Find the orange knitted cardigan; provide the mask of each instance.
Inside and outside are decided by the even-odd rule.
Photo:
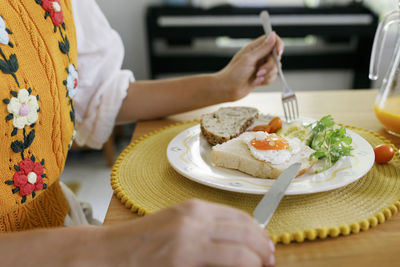
[[[74,132],[74,119],[73,98],[78,83],[76,38],[70,0],[3,0],[0,6],[0,148],[0,232],[20,231],[29,229],[62,226],[69,207],[60,187],[59,176],[63,170],[67,154]]]

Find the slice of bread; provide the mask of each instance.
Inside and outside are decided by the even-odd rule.
[[[210,144],[213,145],[221,144],[229,140],[238,136],[244,132],[249,126],[251,126],[258,117],[258,110],[254,108],[248,107],[224,107],[213,113],[203,115],[200,122],[201,126],[201,131],[203,135]]]
[[[309,169],[317,162],[317,159],[310,161],[309,158],[314,151],[309,147],[305,145],[302,147],[301,152],[295,155],[285,162],[281,164],[273,164],[259,160],[253,157],[246,143],[239,137],[231,140],[223,144],[217,145],[212,148],[212,161],[216,166],[221,167],[239,170],[240,171],[251,175],[258,178],[267,178],[276,179],[287,168],[294,163],[301,162],[302,166],[297,176],[304,174]]]

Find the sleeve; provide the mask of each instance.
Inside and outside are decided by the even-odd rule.
[[[112,29],[104,15],[97,4],[94,0],[71,0],[72,4],[76,29],[77,38],[79,83],[76,95],[74,99],[74,105],[76,116],[76,131],[77,129],[76,142],[80,145],[86,145],[90,147],[100,149],[110,136],[117,116],[123,101],[127,94],[127,90],[131,82],[134,82],[134,77],[132,72],[128,70],[122,70],[121,68],[124,57],[124,49],[122,41],[118,33]]]

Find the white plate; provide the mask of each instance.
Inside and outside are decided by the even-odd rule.
[[[176,136],[169,144],[167,150],[167,156],[171,165],[177,172],[191,180],[212,187],[224,190],[243,193],[256,194],[265,194],[272,185],[275,180],[257,178],[235,170],[227,169],[214,166],[211,160],[211,147],[201,135],[200,125],[197,125],[184,131]],[[360,136],[352,131],[347,129],[347,134],[351,136],[353,140],[352,146],[355,147],[350,156],[343,157],[329,169],[323,172],[316,174],[310,172],[296,178],[289,187],[286,193],[288,195],[306,194],[327,191],[345,186],[361,178],[372,168],[375,159],[373,150],[370,144]],[[306,118],[301,118],[306,124],[316,120]],[[256,124],[265,124],[265,121],[259,120]]]

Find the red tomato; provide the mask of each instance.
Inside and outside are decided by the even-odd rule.
[[[259,125],[250,130],[255,132],[259,131],[263,131],[269,133],[269,134],[274,133],[275,133],[282,128],[282,120],[278,117],[274,117],[269,123],[268,125]]]
[[[269,126],[271,125],[257,125],[259,126],[255,126],[251,131],[257,132],[258,131],[262,131],[270,133],[269,132],[271,127]]]
[[[270,133],[275,133],[282,128],[282,119],[281,121],[280,117],[276,117],[272,119],[269,123],[269,125],[271,128],[269,132]]]
[[[381,144],[383,145],[379,145],[374,148],[375,158],[375,162],[379,164],[382,164],[387,163],[392,159],[394,155],[394,152],[393,147],[387,144]]]

